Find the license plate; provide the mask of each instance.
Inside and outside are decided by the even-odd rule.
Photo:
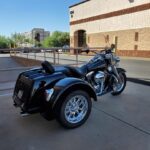
[[[19,90],[18,94],[18,98],[21,99],[23,95],[23,91],[21,90]]]

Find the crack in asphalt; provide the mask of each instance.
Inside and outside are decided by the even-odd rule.
[[[147,131],[136,126],[132,124],[117,117],[103,110],[93,106],[93,108],[94,108],[100,112],[101,112],[110,117],[123,123],[126,124],[126,125],[131,127],[137,130],[150,136],[150,132]]]

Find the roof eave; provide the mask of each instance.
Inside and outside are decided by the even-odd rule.
[[[68,7],[70,8],[74,7],[87,2],[91,0],[85,0],[83,1],[70,6]]]

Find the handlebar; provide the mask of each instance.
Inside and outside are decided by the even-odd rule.
[[[112,52],[115,47],[116,47],[115,44],[111,44],[111,47],[109,48],[105,48],[105,49],[101,51],[101,53],[104,52],[106,52],[106,54],[110,53],[114,53]]]
[[[96,51],[88,49],[89,48],[81,50],[81,52],[86,52],[88,54],[90,52],[92,52],[96,54],[100,54],[104,52],[107,54],[109,53],[113,53],[112,52],[115,47],[115,44],[111,44],[111,47],[110,48],[106,48],[103,50],[99,52],[98,53],[96,49]]]

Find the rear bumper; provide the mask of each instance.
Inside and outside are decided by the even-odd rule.
[[[25,107],[23,102],[15,95],[13,95],[14,106],[17,107],[19,107],[21,109],[21,113],[20,111],[21,116],[25,116],[36,113],[40,112],[40,107],[33,107],[28,109]]]
[[[15,95],[13,95],[14,106],[16,107],[20,107],[21,110],[20,115],[23,117],[30,115],[28,112],[24,111],[22,107],[22,103],[19,98]]]

